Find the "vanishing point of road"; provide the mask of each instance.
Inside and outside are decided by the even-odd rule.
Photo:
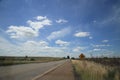
[[[1,66],[0,69],[0,80],[74,80],[74,77],[72,67],[70,60],[60,60],[62,61],[57,61],[44,63],[40,63],[24,64],[19,65],[5,66]]]

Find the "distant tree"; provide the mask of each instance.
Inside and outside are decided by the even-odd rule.
[[[80,59],[84,59],[85,57],[85,56],[82,52],[79,57]]]
[[[63,57],[63,59],[66,59],[66,57]]]
[[[74,60],[75,58],[74,57],[70,58]]]
[[[68,57],[67,55],[67,59],[70,59],[69,55]]]
[[[28,58],[28,56],[25,56],[25,58]]]
[[[25,57],[25,60],[29,59],[28,58],[27,54]]]
[[[0,60],[5,60],[5,57],[0,57]]]
[[[35,59],[33,58],[31,58],[30,61],[35,61]]]
[[[104,59],[108,59],[108,57],[103,57]]]

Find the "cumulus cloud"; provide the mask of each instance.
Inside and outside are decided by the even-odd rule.
[[[55,21],[58,23],[64,23],[69,22],[67,20],[63,19],[59,19]]]
[[[36,19],[37,21],[28,20],[27,22],[29,26],[25,27],[27,26],[9,26],[8,30],[5,32],[9,33],[7,34],[10,35],[11,38],[18,39],[31,38],[40,36],[39,35],[39,30],[44,27],[47,26],[52,25],[51,22],[53,21],[49,20],[45,15],[45,17],[41,16],[37,16]]]
[[[29,20],[27,22],[29,26],[37,31],[42,28],[49,25],[53,25],[51,23],[53,22],[46,17],[38,16],[37,17],[36,19],[39,21],[35,21]]]
[[[59,57],[63,57],[64,56],[66,52],[65,51],[66,49],[62,47],[53,47],[49,46],[49,43],[45,41],[27,41],[18,45],[12,43],[5,39],[6,38],[0,37],[0,56],[26,56],[24,55],[31,56],[50,56]]]
[[[10,37],[13,38],[17,39],[20,38],[28,38],[37,37],[39,35],[38,32],[29,27],[21,26],[10,26],[8,30],[5,32],[9,33]]]
[[[34,18],[38,20],[44,20],[48,18],[45,16],[38,16]]]
[[[40,42],[32,41],[28,41],[24,43],[24,45],[31,46],[36,46],[43,47],[47,47],[48,46],[48,42],[44,41],[38,41]]]
[[[74,36],[79,37],[89,37],[90,36],[90,32],[77,32],[79,33],[75,33]]]
[[[55,43],[61,46],[68,46],[69,44],[69,42],[63,41],[61,40],[57,40]]]
[[[73,49],[73,52],[79,52],[85,49],[85,47],[77,47]]]
[[[67,35],[71,32],[71,30],[68,26],[68,28],[65,28],[61,30],[52,32],[47,38],[49,40],[55,39],[63,37]]]
[[[64,49],[61,47],[62,48],[58,47],[52,47],[48,45],[48,42],[44,41],[37,42],[35,41],[27,41],[29,42],[25,42],[20,49],[25,53],[27,54],[27,55],[38,56],[56,56],[54,57],[58,56],[56,57],[60,56],[64,56],[65,54],[65,49]],[[28,53],[25,52],[30,52]]]
[[[40,41],[39,44],[40,46],[44,46],[44,47],[49,45],[48,42],[44,41]]]
[[[109,40],[104,40],[101,42],[105,43],[110,41]]]

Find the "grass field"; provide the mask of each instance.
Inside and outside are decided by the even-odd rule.
[[[6,66],[11,65],[22,64],[35,63],[45,62],[56,61],[64,59],[62,58],[48,57],[27,57],[29,56],[21,57],[13,57],[7,56],[9,57],[5,56],[0,56],[0,66]]]
[[[82,60],[72,60],[73,65],[75,72],[76,80],[120,80],[120,69],[117,65],[116,67],[114,66],[115,67],[107,66],[93,62],[94,61]]]

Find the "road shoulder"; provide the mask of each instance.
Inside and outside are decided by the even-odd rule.
[[[47,74],[43,76],[36,79],[37,80],[75,80],[74,76],[73,71],[72,65],[70,60],[69,60],[66,62],[65,63],[54,70],[53,70]]]

